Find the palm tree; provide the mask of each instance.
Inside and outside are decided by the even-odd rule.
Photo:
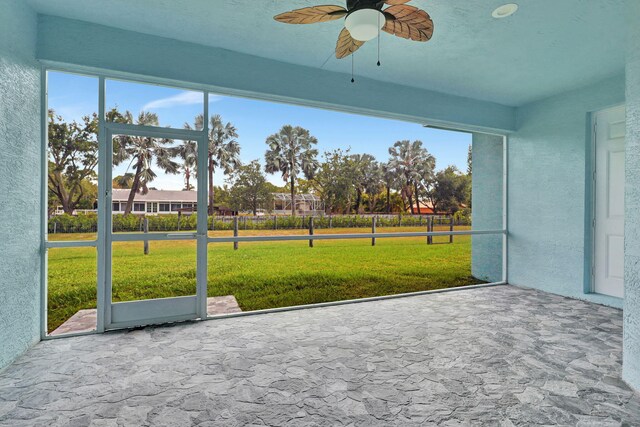
[[[391,189],[396,187],[398,173],[393,169],[393,166],[388,163],[382,163],[380,166],[380,172],[385,186],[386,192],[386,212],[389,213],[391,212],[391,205],[390,201],[391,197]]]
[[[411,142],[407,140],[402,140],[395,143],[389,150],[390,157],[389,166],[396,171],[401,182],[403,195],[409,199],[411,213],[414,214],[414,208],[412,196],[415,196],[415,201],[419,215],[420,212],[418,185],[432,178],[435,165],[435,158],[422,146],[422,142],[418,140]]]
[[[171,146],[173,140],[146,137],[128,136],[119,136],[114,142],[114,166],[130,159],[130,164],[133,168],[133,178],[131,182],[131,188],[125,209],[125,215],[130,214],[132,209],[135,196],[140,190],[144,195],[148,190],[148,184],[158,176],[153,169],[154,159],[156,166],[166,173],[175,174],[179,172],[179,166],[173,159],[175,151]],[[143,111],[137,116],[136,125],[159,126],[157,114]],[[125,123],[133,123],[133,116],[128,110],[123,116]]]
[[[270,136],[266,139],[266,143],[269,147],[265,154],[265,169],[267,173],[275,173],[280,172],[284,181],[290,184],[291,204],[291,208],[292,216],[295,216],[295,185],[298,175],[302,172],[306,179],[312,179],[319,166],[317,159],[318,150],[312,147],[318,142],[316,138],[312,136],[308,130],[298,126],[284,125],[279,132]]]
[[[182,159],[182,169],[184,172],[185,180],[185,184],[184,191],[188,191],[193,190],[194,186],[190,182],[191,175],[191,171],[197,169],[197,145],[195,141],[184,141],[184,143],[176,148],[176,155]]]
[[[113,188],[122,189],[130,189],[132,185],[134,174],[129,172],[128,172],[123,175],[120,175],[113,178]]]
[[[209,180],[208,196],[208,214],[213,216],[214,210],[214,173],[216,168],[222,168],[224,174],[230,174],[241,165],[240,156],[240,146],[237,140],[238,136],[236,128],[230,122],[224,123],[221,116],[216,114],[210,118],[208,141],[208,168]],[[199,115],[195,117],[194,125],[196,130],[202,130],[204,121],[203,115]],[[185,124],[185,129],[193,129],[189,124]]]

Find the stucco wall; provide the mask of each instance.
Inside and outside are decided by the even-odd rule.
[[[640,2],[634,2],[628,16],[632,24],[628,41],[629,47],[626,70],[626,103],[627,125],[626,141],[625,234],[625,282],[624,327],[623,379],[640,391],[640,25]]]
[[[586,174],[589,148],[591,143],[589,113],[624,102],[625,76],[619,76],[582,89],[559,95],[518,109],[518,129],[509,139],[509,211],[508,278],[510,283],[535,288],[568,296],[621,307],[622,299],[585,293],[585,212],[591,201],[586,197]]]
[[[3,201],[0,205],[0,294],[0,370],[40,339],[40,332],[40,115],[40,72],[35,60],[36,32],[36,15],[20,0],[3,1],[0,16],[0,154],[0,194]]]
[[[473,228],[477,230],[503,229],[503,144],[502,137],[484,134],[474,133],[472,141],[472,166],[473,170],[472,195]],[[472,237],[472,273],[475,278],[490,282],[497,282],[502,280],[502,235],[478,235]]]

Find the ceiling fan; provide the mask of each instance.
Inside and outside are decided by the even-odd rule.
[[[433,22],[428,13],[423,10],[406,4],[411,0],[346,0],[346,8],[336,5],[322,5],[303,8],[279,14],[273,18],[277,21],[290,24],[309,24],[330,21],[345,18],[345,26],[340,33],[336,46],[336,55],[338,59],[345,58],[353,53],[367,41],[377,37],[381,30],[396,36],[416,41],[425,42],[431,39],[433,32]]]

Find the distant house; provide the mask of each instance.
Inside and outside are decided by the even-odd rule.
[[[136,193],[133,204],[132,213],[137,214],[177,214],[178,212],[189,213],[197,211],[197,191],[149,190],[146,194]],[[112,189],[112,207],[113,213],[124,213],[130,192],[130,189]]]
[[[294,199],[295,201],[295,211],[300,214],[319,214],[324,213],[324,204],[318,196],[311,194],[296,194]],[[272,193],[273,199],[273,207],[272,212],[276,214],[291,214],[291,209],[292,199],[290,193]]]
[[[429,202],[420,202],[419,205],[420,210],[419,211],[421,215],[449,215],[449,212],[442,211],[434,212],[433,205]],[[413,210],[414,214],[418,214],[418,204],[414,202],[413,206]],[[467,207],[465,204],[460,204],[460,209],[463,209]],[[407,207],[406,213],[411,213],[411,207]]]
[[[197,191],[149,190],[146,194],[136,193],[134,199],[131,213],[140,215],[184,214],[188,215],[197,211]],[[125,210],[131,189],[112,189],[112,210],[114,214],[123,214]],[[219,205],[214,205],[214,209],[218,215],[236,215],[238,211],[234,211],[225,206]],[[97,208],[90,210],[75,210],[73,214],[96,212]],[[53,214],[61,216],[64,212],[60,205]]]

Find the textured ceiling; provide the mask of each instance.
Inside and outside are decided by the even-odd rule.
[[[413,0],[412,4],[429,12],[435,23],[434,37],[427,43],[412,42],[383,33],[381,40],[381,67],[376,66],[376,41],[369,42],[355,54],[355,75],[515,106],[588,84],[624,71],[625,0],[519,0],[519,12],[509,18],[497,20],[490,16],[494,8],[509,1],[503,0]],[[344,1],[306,0],[117,0],[27,0],[38,12],[207,45],[292,63],[346,73],[351,71],[351,59],[337,60],[333,54],[336,38],[343,24],[342,20],[310,25],[288,25],[275,22],[272,18],[275,14],[295,8],[321,4],[344,4]]]

